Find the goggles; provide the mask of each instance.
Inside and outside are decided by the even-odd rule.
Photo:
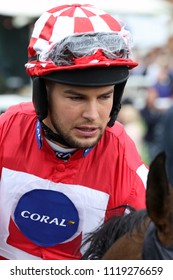
[[[51,46],[50,50],[39,55],[39,62],[49,62],[54,64],[58,66],[66,66],[75,65],[77,59],[88,57],[92,56],[99,53],[103,58],[112,60],[121,59],[129,59],[130,53],[125,41],[121,35],[117,33],[113,32],[104,32],[102,33],[89,33],[72,35],[65,38],[59,42]]]

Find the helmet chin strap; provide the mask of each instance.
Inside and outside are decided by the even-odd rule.
[[[75,148],[73,147],[72,147],[65,141],[63,137],[62,137],[56,133],[55,133],[41,121],[42,122],[40,122],[43,129],[45,133],[45,137],[50,140],[52,140],[61,144],[69,148]]]

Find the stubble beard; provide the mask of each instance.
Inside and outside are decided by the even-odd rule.
[[[76,139],[67,132],[66,132],[62,129],[62,125],[59,124],[57,120],[56,119],[56,123],[53,119],[51,121],[53,126],[56,131],[57,134],[62,138],[63,138],[68,145],[73,148],[80,149],[85,149],[94,147],[100,140],[102,136],[103,132],[103,129],[100,129],[100,132],[97,138],[98,139],[93,140],[93,142],[89,144],[84,144],[83,141],[78,140]],[[83,139],[89,139],[89,137],[83,137]]]

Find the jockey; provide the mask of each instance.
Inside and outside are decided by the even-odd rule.
[[[113,208],[120,205],[130,205],[138,209],[145,208],[145,188],[148,169],[142,161],[133,142],[126,133],[123,127],[116,119],[121,106],[121,100],[126,82],[129,76],[129,71],[138,65],[131,58],[131,35],[117,20],[107,13],[88,4],[65,4],[51,9],[42,14],[35,24],[31,37],[28,49],[28,61],[26,65],[26,72],[31,77],[33,90],[33,102],[24,103],[10,107],[0,118],[0,238],[0,255],[2,259],[51,259],[80,259],[83,253],[80,249],[85,234],[92,231],[113,214]]]

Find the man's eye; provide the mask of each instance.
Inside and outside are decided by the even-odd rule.
[[[99,98],[105,100],[112,98],[111,97],[111,95],[104,95]]]
[[[71,100],[77,101],[82,100],[82,97],[76,96],[77,97],[72,96],[68,98],[72,99]]]

